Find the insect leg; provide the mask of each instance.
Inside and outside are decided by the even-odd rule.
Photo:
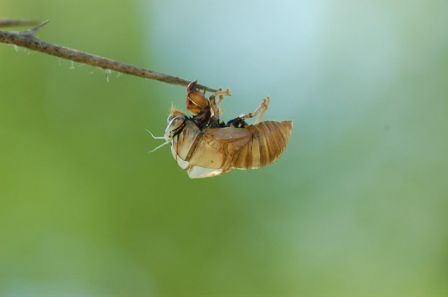
[[[218,100],[216,103],[214,102],[216,113],[218,117],[223,114],[224,110],[221,108],[221,104],[224,98],[224,96],[231,96],[230,90],[229,89],[223,90],[221,87],[219,90],[212,95],[210,97],[210,101],[213,96],[214,99],[217,95],[218,96]]]
[[[214,94],[213,96],[212,94],[209,98],[211,114],[209,122],[209,127],[215,128],[221,126],[220,116],[222,113],[222,109],[217,105]]]
[[[214,93],[215,96],[220,96],[218,97],[225,96],[231,96],[231,94],[230,89],[225,89],[224,91],[221,87],[217,92]]]
[[[209,97],[210,106],[212,114],[212,117],[217,118],[221,117],[220,116],[220,109],[217,103],[216,102],[214,94]]]
[[[262,119],[268,107],[270,102],[270,98],[268,97],[266,97],[262,102],[255,112],[248,113],[240,115],[239,118],[243,119],[248,119],[252,118],[257,117],[255,123],[255,124],[259,123]]]
[[[258,114],[258,115],[256,119],[255,124],[259,123],[262,119],[265,113],[266,112],[270,102],[270,98],[268,95],[262,102],[258,109],[257,108]]]
[[[226,126],[229,127],[239,128],[243,128],[247,126],[247,123],[240,117],[236,117],[238,118],[233,119],[229,121],[228,121]]]

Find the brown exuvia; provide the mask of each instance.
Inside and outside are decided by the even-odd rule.
[[[270,164],[277,159],[285,149],[292,131],[292,121],[261,121],[270,101],[269,97],[265,98],[255,112],[242,115],[226,123],[219,120],[222,113],[221,105],[224,95],[230,95],[228,90],[216,92],[207,99],[202,92],[195,89],[196,82],[192,82],[187,88],[186,107],[194,115],[190,117],[173,107],[168,118],[168,124],[163,137],[152,137],[166,140],[165,144],[171,144],[171,151],[175,160],[182,169],[186,170],[190,178],[201,178],[215,176],[228,172],[234,169],[255,169]],[[244,120],[256,117],[255,125],[247,124]]]

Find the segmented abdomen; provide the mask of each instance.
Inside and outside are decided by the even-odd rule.
[[[280,122],[276,121],[265,121],[255,125],[251,125],[245,128],[249,130],[251,134],[251,140],[236,154],[232,163],[232,168],[244,169],[253,168],[253,169],[262,167],[271,163],[277,159],[285,149],[292,131],[292,121],[284,121]]]

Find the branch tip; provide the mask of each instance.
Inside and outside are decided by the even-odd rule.
[[[50,43],[40,39],[34,35],[42,28],[48,24],[49,20],[45,20],[27,31],[17,32],[0,31],[0,43],[11,44],[68,60],[79,63],[85,64],[105,70],[107,75],[112,71],[159,81],[175,85],[187,86],[192,82],[178,77],[157,72],[130,64],[126,64],[121,62],[73,49]],[[17,20],[9,21],[0,20],[0,27],[6,25],[19,24],[23,25],[26,23],[31,25],[30,21]],[[196,84],[196,88],[211,92],[216,92],[219,90],[202,85]]]

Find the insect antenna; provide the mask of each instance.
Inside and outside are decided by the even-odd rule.
[[[145,130],[151,135],[153,139],[166,139],[162,136],[158,137],[159,136],[154,136],[152,132],[147,129]]]
[[[149,152],[152,153],[156,151],[166,145],[170,143],[171,142],[166,142],[158,146]]]

